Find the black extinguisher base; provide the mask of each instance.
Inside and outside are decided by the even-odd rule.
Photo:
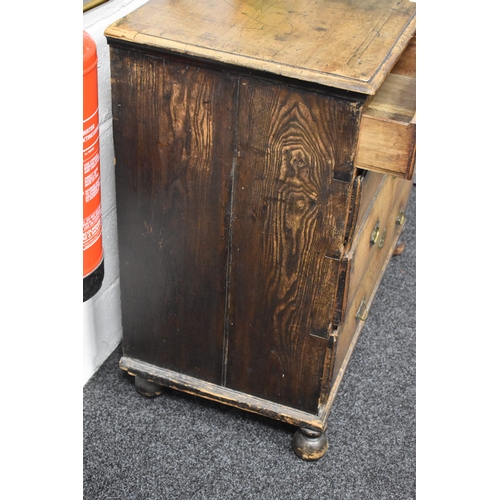
[[[92,273],[87,276],[83,278],[83,302],[84,302],[93,297],[101,288],[104,276],[104,258],[101,263]]]

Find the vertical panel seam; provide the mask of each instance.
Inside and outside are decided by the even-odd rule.
[[[236,84],[236,92],[233,116],[233,139],[234,143],[233,154],[233,158],[230,176],[230,192],[229,205],[228,228],[227,260],[226,265],[225,296],[225,301],[224,322],[222,364],[221,385],[226,387],[227,375],[228,349],[230,322],[230,312],[231,292],[230,294],[233,255],[232,251],[234,206],[235,190],[235,180],[238,152],[239,116],[240,84],[241,76],[238,76]]]

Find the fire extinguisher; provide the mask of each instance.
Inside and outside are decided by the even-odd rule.
[[[100,178],[99,116],[98,109],[97,47],[94,41],[90,35],[83,30],[83,298],[84,302],[94,296],[101,288],[104,276],[104,264],[102,240],[101,207]]]

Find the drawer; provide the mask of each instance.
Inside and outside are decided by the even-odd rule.
[[[406,208],[412,186],[411,182],[388,176],[380,190],[372,209],[365,218],[362,225],[356,233],[351,251],[347,255],[347,278],[345,308],[346,313],[339,328],[339,332],[334,372],[336,374],[344,360],[352,349],[351,345],[354,337],[367,317],[370,306],[381,278],[404,226],[404,212]]]
[[[370,204],[358,218],[353,236],[343,255],[340,260],[338,287],[336,291],[334,325],[340,325],[344,320],[347,311],[360,284],[364,280],[368,268],[372,265],[372,261],[376,262],[376,266],[380,264],[387,248],[395,245],[404,219],[404,212],[413,182],[386,175],[378,184]]]
[[[404,213],[412,183],[392,176],[387,176],[380,186],[371,210],[366,213],[363,219],[359,220],[359,226],[354,236],[351,250],[347,253],[346,258],[350,263],[347,284],[348,290],[346,308],[350,307],[353,295],[364,278],[373,259],[377,262],[376,267],[381,264],[386,249],[396,243],[395,239],[399,236],[399,231],[404,220]]]
[[[416,42],[414,37],[402,56],[377,93],[365,108],[362,115],[355,162],[357,167],[368,170],[391,174],[410,180],[414,174],[416,150],[416,83],[415,62]]]

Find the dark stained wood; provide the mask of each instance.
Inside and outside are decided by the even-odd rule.
[[[350,179],[353,174],[353,154],[360,114],[358,103],[295,91],[282,86],[268,84],[251,79],[243,79],[240,88],[238,159],[234,191],[230,304],[227,381],[228,387],[312,412],[317,409],[325,354],[328,350],[328,342],[338,261],[328,257],[341,247],[345,237],[348,205],[352,188],[351,183],[338,181],[336,177]]]
[[[322,457],[326,452],[328,448],[328,440],[326,434],[323,432],[314,431],[304,428],[300,428],[295,433],[292,442],[292,446],[295,453],[304,460],[309,461],[315,461]]]
[[[291,2],[264,0],[236,8],[234,3],[201,1],[208,8],[191,11],[195,1],[153,0],[105,30],[110,43],[124,353],[119,366],[136,376],[137,390],[150,397],[166,386],[299,426],[292,447],[304,459],[318,460],[327,450],[325,431],[329,412],[377,288],[402,231],[404,210],[410,192],[415,153],[415,40],[415,6],[406,0],[322,0],[306,6],[297,0]],[[266,20],[260,32],[252,28]],[[374,225],[381,228],[371,239]]]
[[[240,392],[187,375],[146,363],[140,360],[124,356],[120,360],[120,368],[132,375],[139,376],[154,383],[213,401],[232,406],[247,411],[255,413],[297,426],[301,425],[316,431],[324,431],[326,427],[326,419],[321,419],[316,415],[299,410]]]
[[[231,76],[134,52],[111,48],[114,127],[116,159],[117,209],[118,216],[124,338],[123,347],[125,355],[130,354],[151,363],[214,382],[221,382],[225,309],[227,245],[227,214],[230,192],[230,174],[234,149],[232,123],[236,80]]]
[[[144,377],[140,375],[136,375],[134,380],[135,388],[138,393],[145,397],[152,398],[159,396],[163,393],[165,389],[164,386],[155,383],[148,380]]]

